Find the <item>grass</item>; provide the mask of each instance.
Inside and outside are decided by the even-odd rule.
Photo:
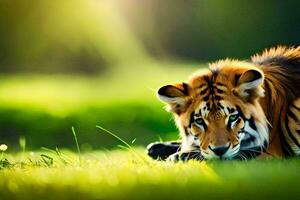
[[[228,199],[271,199],[295,198],[299,196],[300,173],[299,175],[300,159],[287,160],[253,161],[244,162],[232,161],[189,162],[176,164],[156,161],[148,159],[141,148],[134,149],[146,159],[146,163],[138,159],[129,151],[121,150],[90,152],[82,155],[82,165],[77,164],[77,154],[65,150],[63,154],[68,160],[66,165],[56,153],[44,152],[30,152],[25,155],[19,154],[6,154],[7,159],[16,165],[8,165],[0,170],[0,193],[1,199],[108,199],[205,199],[213,199],[217,198]],[[41,155],[47,155],[43,160]]]
[[[92,151],[82,154],[79,145],[78,136],[73,126],[72,131],[77,150],[77,154],[66,149],[62,151],[57,148],[54,150],[43,147],[41,151],[16,153],[12,154],[2,154],[0,161],[0,193],[1,199],[86,199],[197,199],[201,198],[210,199],[263,199],[270,198],[274,199],[291,198],[297,198],[300,194],[298,187],[300,180],[299,168],[300,164],[299,158],[287,160],[276,159],[264,161],[255,160],[243,161],[193,161],[176,163],[153,160],[147,156],[143,147],[134,147],[114,133],[98,125],[96,127],[124,145],[121,150]]]
[[[80,147],[78,142],[77,135],[75,131],[75,129],[76,128],[72,127],[72,131],[73,135],[76,145],[78,156],[79,164],[81,165],[82,162],[81,153]]]
[[[34,74],[4,75],[0,77],[0,134],[1,142],[6,144],[18,151],[15,145],[19,143],[18,139],[22,136],[26,138],[26,147],[37,150],[40,146],[55,148],[55,146],[73,148],[73,138],[68,133],[72,126],[76,127],[76,131],[80,133],[81,148],[89,150],[103,148],[110,148],[116,146],[116,142],[111,137],[98,134],[95,125],[100,124],[116,133],[128,141],[136,138],[136,145],[144,145],[159,138],[168,139],[175,139],[177,130],[171,120],[171,116],[163,108],[163,104],[157,100],[155,91],[160,85],[186,80],[189,74],[195,71],[201,65],[195,64],[177,65],[152,63],[147,65],[118,67],[112,69],[104,75],[87,76],[73,75],[52,75]]]
[[[154,104],[158,105],[155,94],[156,89],[162,85],[186,80],[189,75],[196,70],[203,68],[203,65],[197,64],[163,64],[153,63],[139,66],[123,66],[113,68],[103,75],[88,76],[78,75],[54,74],[55,75],[37,74],[4,75],[0,76],[0,103],[6,107],[22,109],[28,107],[36,111],[43,111],[55,116],[63,117],[91,105],[104,106],[109,106],[122,103],[142,101],[146,104]]]

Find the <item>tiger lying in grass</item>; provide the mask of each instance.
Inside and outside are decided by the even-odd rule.
[[[185,83],[163,86],[158,91],[158,98],[167,104],[167,110],[173,113],[178,128],[182,139],[178,142],[153,143],[148,146],[148,155],[154,158],[168,159],[173,161],[195,159],[247,159],[259,156],[263,158],[267,156],[287,157],[300,155],[300,46],[296,48],[280,47],[267,50],[261,55],[254,55],[250,62],[226,59],[210,64],[209,69],[195,74]]]

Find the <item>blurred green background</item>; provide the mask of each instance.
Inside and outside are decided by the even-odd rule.
[[[164,140],[177,138],[177,130],[173,124],[171,115],[165,112],[162,104],[156,99],[155,92],[158,87],[164,84],[186,80],[189,74],[199,69],[207,67],[206,62],[227,57],[246,59],[265,48],[280,44],[293,45],[300,45],[300,28],[299,1],[289,0],[284,1],[276,0],[254,1],[234,0],[184,0],[146,0],[35,0],[31,1],[15,0],[0,0],[0,143],[6,143],[13,149],[18,149],[18,141],[21,136],[26,138],[28,148],[34,149],[43,146],[52,148],[57,146],[74,148],[74,143],[70,127],[75,126],[83,151],[115,147],[119,142],[96,129],[95,125],[100,125],[129,141],[136,139],[136,145],[145,145],[160,138]]]

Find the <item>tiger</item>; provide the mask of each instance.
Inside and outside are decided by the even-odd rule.
[[[158,89],[157,94],[158,98],[166,104],[167,111],[173,114],[175,123],[180,133],[180,141],[154,142],[147,146],[148,155],[155,159],[175,161],[202,160],[216,159],[221,160],[238,160],[277,158],[286,158],[300,155],[300,47],[278,46],[263,51],[261,54],[256,54],[248,60],[225,59],[210,63],[208,69],[197,71],[185,82],[166,85]]]

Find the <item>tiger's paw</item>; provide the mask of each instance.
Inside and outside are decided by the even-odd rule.
[[[180,149],[181,143],[177,142],[153,142],[155,143],[150,143],[147,147],[147,153],[151,158],[161,160],[165,160],[171,155],[179,151],[180,151]]]
[[[190,160],[197,160],[201,161],[205,159],[204,158],[201,153],[200,151],[192,151],[190,152],[178,152],[171,155],[167,158],[167,161],[172,162],[178,162],[183,161],[181,162],[186,162]]]

